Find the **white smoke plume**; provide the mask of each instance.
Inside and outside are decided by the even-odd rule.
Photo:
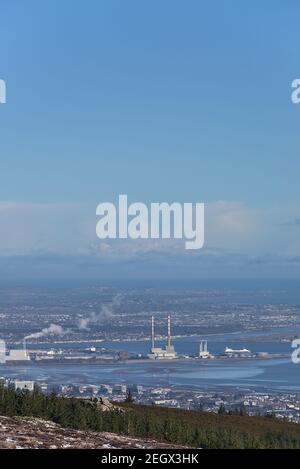
[[[57,336],[63,335],[67,333],[68,332],[64,330],[62,326],[54,324],[52,324],[47,328],[45,328],[40,331],[29,335],[24,338],[24,340],[34,339],[38,339],[46,336],[50,336],[59,335]]]
[[[122,297],[123,296],[119,294],[115,296],[111,302],[107,304],[103,304],[101,307],[100,312],[91,312],[89,316],[85,318],[81,318],[79,321],[78,328],[81,330],[85,330],[89,329],[90,325],[100,323],[109,319],[114,315],[114,311],[115,307],[119,306],[121,302]]]

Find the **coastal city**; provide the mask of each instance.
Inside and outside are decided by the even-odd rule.
[[[277,304],[261,303],[261,298],[252,297],[252,304],[246,292],[230,295],[235,301],[227,302],[222,291],[154,290],[146,289],[121,291],[103,288],[51,290],[10,290],[7,295],[0,297],[0,313],[3,323],[0,374],[3,386],[21,391],[39,389],[44,395],[54,392],[58,395],[83,399],[106,399],[110,402],[123,402],[130,396],[136,404],[222,413],[239,413],[251,415],[265,415],[300,423],[300,393],[295,385],[295,390],[289,389],[293,382],[278,383],[273,375],[269,378],[268,373],[277,367],[286,370],[297,380],[291,364],[291,341],[297,336],[295,332],[300,324],[300,311],[297,305],[281,303]]]
[[[198,391],[178,390],[167,387],[148,387],[141,385],[131,386],[121,383],[112,385],[104,384],[93,385],[89,384],[79,385],[68,385],[52,386],[44,382],[25,381],[0,378],[0,383],[6,387],[11,387],[17,390],[25,390],[32,391],[36,388],[44,393],[54,392],[61,396],[91,399],[100,399],[104,398],[112,402],[122,402],[128,400],[128,393],[136,404],[151,405],[192,410],[198,410],[219,413],[233,413],[246,414],[252,416],[259,415],[279,418],[294,422],[300,423],[300,393],[280,393],[282,394],[248,391],[220,391],[212,390]]]
[[[213,288],[144,288],[95,287],[27,288],[0,288],[0,304],[1,338],[8,343],[23,343],[24,337],[28,343],[74,342],[99,341],[134,341],[149,340],[151,335],[150,324],[152,315],[155,320],[155,332],[157,339],[166,337],[166,317],[171,313],[173,326],[173,337],[199,336],[203,337],[214,334],[229,333],[243,335],[250,332],[259,340],[260,334],[267,330],[273,332],[269,337],[276,339],[292,339],[300,325],[300,309],[297,303],[291,302],[286,294],[279,289],[274,291],[237,290],[233,288],[228,290]],[[50,324],[56,326],[49,329]]]

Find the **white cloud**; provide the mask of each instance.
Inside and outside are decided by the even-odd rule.
[[[92,214],[87,212],[87,207],[79,204],[44,204],[22,203],[0,202],[0,255],[22,255],[55,254],[69,254],[80,253],[86,244],[86,234],[88,231],[86,227]]]
[[[184,256],[189,258],[206,255],[215,257],[230,254],[250,257],[271,255],[294,256],[300,255],[299,236],[299,223],[293,223],[300,215],[297,209],[273,208],[257,209],[249,207],[237,202],[218,201],[206,204],[205,213],[205,248],[200,252],[187,252],[184,248],[184,242],[180,240],[98,240],[95,233],[96,220],[95,209],[97,204],[44,204],[0,202],[0,256],[37,255],[90,255],[102,260],[118,261],[143,258],[147,259],[151,256]]]

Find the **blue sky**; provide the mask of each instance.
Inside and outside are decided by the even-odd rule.
[[[192,256],[170,247],[155,249],[150,247],[112,246],[116,273],[133,262],[138,276],[146,272],[150,265],[154,275],[166,265],[166,276],[177,266],[183,275],[204,276],[209,262],[209,276],[236,276],[248,269],[250,275],[273,275],[275,262],[278,276],[298,276],[300,202],[299,179],[300,164],[299,149],[300,106],[292,105],[290,98],[292,80],[300,77],[299,40],[299,3],[295,0],[241,2],[237,0],[219,1],[153,1],[46,0],[1,0],[0,57],[0,77],[7,83],[7,104],[0,106],[0,253],[13,267],[23,255],[28,257],[27,269],[34,272],[34,263],[40,262],[47,276],[50,259],[60,258],[57,273],[62,272],[60,264],[79,257],[96,266],[91,275],[103,274],[103,261],[94,237],[95,209],[98,202],[114,200],[119,193],[127,193],[131,201],[173,201],[190,202],[203,201],[209,204],[209,215],[206,251]],[[260,269],[253,271],[253,263],[259,262]],[[225,221],[227,231],[224,236],[224,212],[228,215]],[[24,212],[30,215],[18,222]]]

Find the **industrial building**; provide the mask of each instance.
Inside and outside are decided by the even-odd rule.
[[[208,350],[208,345],[207,340],[201,340],[199,348],[199,353],[198,357],[202,359],[206,359],[213,358],[213,357]]]
[[[171,317],[172,316],[168,315],[167,326],[167,343],[165,347],[164,348],[160,348],[155,346],[155,335],[154,316],[152,316],[151,321],[151,337],[152,341],[150,353],[148,354],[148,358],[153,359],[173,359],[177,358],[177,354],[174,347],[171,343]]]
[[[26,362],[30,361],[30,357],[28,353],[27,352],[26,345],[26,341],[24,338],[23,344],[23,348],[19,349],[11,349],[5,357],[5,362]]]
[[[28,354],[27,353],[25,348],[21,349],[15,349],[10,350],[8,355],[6,357],[6,362],[25,362],[30,361],[30,358]]]

